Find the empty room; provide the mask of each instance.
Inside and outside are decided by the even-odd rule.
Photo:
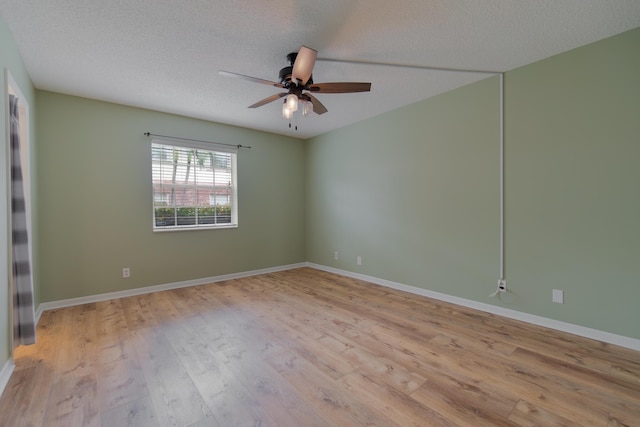
[[[21,426],[640,426],[640,2],[633,0],[402,0],[150,1],[0,0],[0,66],[3,80],[0,113],[0,427]]]

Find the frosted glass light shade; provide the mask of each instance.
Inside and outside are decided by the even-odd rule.
[[[293,94],[289,94],[286,98],[286,104],[288,109],[293,112],[298,110],[298,98],[297,96]]]
[[[286,101],[283,103],[282,110],[282,117],[285,119],[289,119],[292,117],[293,111],[290,110]]]
[[[302,105],[302,115],[305,116],[310,116],[313,111],[313,103],[307,100],[303,100],[301,101]]]

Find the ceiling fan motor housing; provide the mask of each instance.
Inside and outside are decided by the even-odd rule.
[[[291,82],[291,77],[293,68],[292,66],[289,66],[282,68],[279,73],[279,79],[280,83],[287,84]]]
[[[292,81],[293,67],[298,54],[297,52],[292,52],[287,55],[287,59],[290,63],[290,66],[285,67],[280,70],[279,75],[279,82],[283,84],[288,88]],[[314,83],[311,75],[305,86],[307,86]]]
[[[283,84],[288,88],[291,83],[291,79],[293,67],[292,66],[289,66],[282,68],[279,73],[279,82]],[[313,79],[311,75],[310,77],[305,86],[305,87],[310,85],[313,84]]]

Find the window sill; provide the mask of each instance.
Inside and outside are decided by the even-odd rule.
[[[238,224],[223,224],[225,225],[203,226],[174,226],[170,227],[154,228],[153,231],[154,233],[158,232],[159,233],[169,232],[184,231],[202,231],[207,230],[230,229],[234,229],[238,228]]]

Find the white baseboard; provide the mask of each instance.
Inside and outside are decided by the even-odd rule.
[[[635,350],[640,351],[640,339],[628,337],[543,317],[463,298],[453,296],[391,281],[309,262],[294,264],[223,275],[145,287],[51,302],[40,303],[36,312],[36,325],[43,311],[54,309],[95,302],[161,291],[218,282],[303,267],[308,267],[365,281],[391,288],[439,300],[525,322],[620,346]],[[2,378],[0,374],[0,387]]]
[[[3,393],[15,368],[15,365],[11,357],[4,365],[0,371],[0,397]]]
[[[37,324],[43,312],[49,310],[90,303],[145,294],[149,293],[194,286],[253,276],[308,266],[306,263],[299,263],[287,265],[229,274],[204,278],[170,283],[106,293],[62,300],[50,302],[40,303],[36,311],[36,324]]]
[[[604,342],[640,351],[640,339],[628,337],[543,317],[500,307],[467,299],[428,290],[391,281],[348,271],[312,263],[305,263],[308,267],[365,281],[387,287],[435,299],[517,320],[573,334],[579,336]]]

